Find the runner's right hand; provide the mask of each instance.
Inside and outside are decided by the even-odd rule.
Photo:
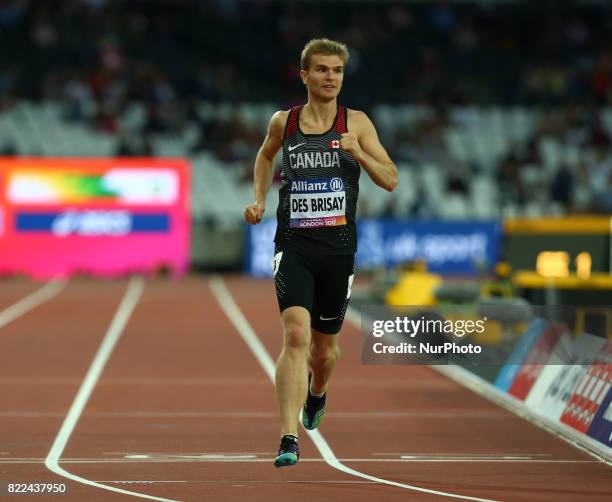
[[[245,207],[244,213],[244,217],[248,224],[256,224],[260,223],[262,218],[265,211],[265,207],[261,204],[255,202]]]

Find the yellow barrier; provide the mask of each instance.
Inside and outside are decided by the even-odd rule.
[[[553,217],[532,219],[522,218],[512,218],[504,220],[503,227],[506,234],[528,234],[532,233],[541,234],[610,234],[611,230],[611,222],[612,218],[608,216],[566,216],[568,217],[551,218]]]
[[[420,272],[404,272],[400,278],[397,284],[390,289],[385,296],[385,302],[390,305],[433,305],[437,303],[435,298],[434,291],[442,282],[442,277],[436,274],[432,274]]]
[[[612,275],[604,273],[592,273],[590,277],[586,278],[580,277],[578,275],[572,274],[566,277],[545,277],[533,271],[519,271],[512,276],[512,281],[516,286],[526,288],[536,288],[541,289],[553,287],[559,289],[595,289],[612,290]]]

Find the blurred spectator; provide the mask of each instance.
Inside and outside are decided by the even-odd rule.
[[[118,139],[117,144],[115,151],[115,156],[120,157],[127,157],[136,155],[135,151],[130,140],[129,136],[125,134],[121,134]]]
[[[65,82],[63,90],[64,108],[64,118],[69,121],[78,121],[86,118],[90,110],[94,107],[93,96],[90,87],[87,82],[79,77],[77,72],[74,72],[70,78]]]
[[[469,192],[468,182],[469,176],[465,169],[461,166],[453,166],[450,170],[447,175],[447,192],[454,193],[462,195],[467,196]]]
[[[427,196],[423,188],[419,185],[417,186],[415,198],[410,204],[408,210],[408,216],[412,218],[421,219],[434,219],[438,217],[438,212],[432,202]]]
[[[396,195],[390,195],[387,202],[383,208],[380,216],[384,218],[397,218],[401,216],[400,212],[399,201]]]
[[[567,209],[571,207],[574,188],[574,176],[566,165],[562,165],[560,169],[556,173],[551,184],[550,193],[552,201],[560,203]]]
[[[112,134],[116,133],[118,131],[119,123],[119,119],[117,114],[117,110],[110,106],[109,105],[105,106],[98,105],[98,109],[93,118],[93,126],[97,131]]]
[[[612,171],[612,161],[610,149],[603,147],[599,147],[595,149],[595,157],[594,162],[590,164],[590,168],[589,177],[591,184],[594,189],[605,186],[605,183]]]
[[[499,166],[497,172],[497,179],[502,203],[513,202],[520,204],[524,203],[525,199],[525,195],[520,174],[520,161],[516,152],[510,151],[502,161]]]
[[[150,157],[155,156],[155,153],[151,136],[147,135],[137,135],[125,133],[121,133],[117,141],[117,145],[115,151],[115,156],[120,157],[140,156],[145,157]]]
[[[612,160],[608,153],[606,160],[594,166],[592,170],[593,176],[591,180],[593,188],[592,192],[591,207],[590,209],[594,212],[612,214]]]
[[[14,90],[15,92],[14,86],[16,79],[16,71],[15,67],[4,67],[0,66],[0,112],[6,107],[10,106],[13,96]]]
[[[0,156],[15,156],[19,155],[18,149],[15,143],[11,141],[5,141],[5,142],[0,149]]]

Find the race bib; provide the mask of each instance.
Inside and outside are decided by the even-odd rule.
[[[338,177],[331,178],[319,178],[290,181],[290,228],[313,228],[337,226],[346,224],[346,195],[343,179]]]

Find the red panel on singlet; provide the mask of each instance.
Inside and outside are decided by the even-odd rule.
[[[343,133],[347,132],[346,110],[346,106],[339,106],[338,111],[338,117],[333,129],[334,131],[342,134]]]
[[[287,121],[284,138],[289,137],[296,132],[298,128],[299,112],[303,106],[299,106],[291,108]]]

